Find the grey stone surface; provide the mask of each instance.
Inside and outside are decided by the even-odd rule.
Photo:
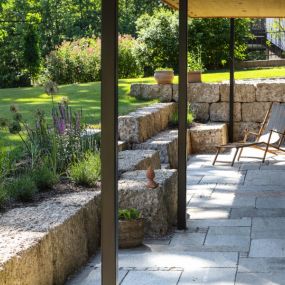
[[[245,176],[245,172],[239,172],[223,171],[219,172],[221,173],[216,172],[218,173],[207,175],[205,175],[200,182],[202,184],[214,183],[225,184],[243,184],[244,182]]]
[[[213,209],[205,208],[198,208],[190,207],[187,209],[187,213],[190,215],[190,219],[224,219],[229,217],[230,213],[230,209],[228,208],[217,208]]]
[[[90,191],[84,192],[72,193],[51,198],[30,206],[16,208],[0,215],[0,275],[1,285],[22,284],[36,285],[43,284],[62,284],[66,281],[67,276],[85,264],[90,256],[95,253],[98,245],[100,233],[99,227],[100,217],[99,213],[100,205],[100,194]]]
[[[268,197],[264,198],[257,198],[256,205],[257,208],[268,208],[266,209],[275,208],[280,208],[285,209],[285,197]]]
[[[210,106],[210,120],[214,122],[228,122],[229,120],[229,104],[226,102],[220,102],[218,103],[212,103]],[[235,103],[234,106],[234,121],[237,122],[241,121],[241,103]]]
[[[184,271],[178,284],[181,285],[219,285],[234,285],[235,283],[235,279],[236,269],[234,268],[206,268],[202,269],[195,269],[187,271]]]
[[[218,102],[220,98],[219,89],[219,84],[199,83],[191,83],[193,84],[188,84],[188,93],[189,99],[191,103],[209,103]]]
[[[160,158],[162,164],[169,164],[171,168],[177,169],[178,165],[178,130],[167,130],[160,133],[143,143],[133,145],[133,149],[141,150],[146,149],[156,150],[159,152]],[[190,133],[188,130],[187,142],[187,146],[188,154],[190,154],[191,146],[190,137]]]
[[[237,276],[235,284],[238,285],[258,285],[283,285],[284,283],[285,277],[285,273],[283,272],[274,273],[270,272],[271,273],[238,273]]]
[[[148,107],[144,107],[135,111],[124,116],[119,116],[118,121],[119,138],[124,141],[131,143],[140,143],[145,141],[154,135],[163,130],[167,127],[170,120],[177,107],[175,103],[158,103]]]
[[[242,121],[247,122],[257,122],[262,123],[270,107],[271,103],[269,102],[256,102],[252,103],[243,103],[242,106]]]
[[[256,99],[257,101],[266,102],[285,102],[285,84],[283,83],[269,83],[271,84],[265,83],[258,83],[257,86],[256,95]]]
[[[173,246],[182,246],[203,245],[206,236],[206,232],[204,233],[191,233],[185,232],[183,233],[177,233],[172,239],[170,245]]]
[[[122,283],[122,285],[132,285],[136,284],[143,285],[176,285],[179,280],[181,273],[181,271],[130,271],[126,276]]]
[[[235,208],[237,209],[232,209],[231,212],[230,217],[233,219],[245,217],[285,217],[285,209],[274,209],[276,208],[270,209],[265,209],[245,208]]]
[[[216,152],[216,145],[226,144],[228,141],[227,126],[223,123],[209,123],[207,124],[194,124],[190,129],[191,145],[191,149],[193,154],[200,153],[212,153]]]
[[[209,110],[210,104],[208,103],[191,103],[190,107],[192,112],[194,116],[195,121],[202,122],[204,123],[208,121],[210,117]]]
[[[199,220],[191,219],[189,222],[188,227],[192,228],[209,227],[250,227],[251,225],[251,219],[249,218],[243,218],[239,219],[209,219]]]
[[[249,255],[249,257],[285,257],[285,240],[283,239],[277,239],[270,238],[266,239],[254,239],[251,241],[251,245]]]
[[[245,183],[249,185],[261,185],[259,186],[266,185],[270,185],[272,186],[277,185],[281,187],[282,189],[285,184],[285,176],[282,174],[285,173],[281,170],[273,170],[269,171],[259,170],[248,170],[247,175]]]
[[[158,236],[166,234],[176,222],[177,200],[177,174],[176,170],[155,170],[155,181],[160,185],[155,189],[148,189],[146,186],[147,182],[146,175],[146,171],[136,171],[124,173],[118,183],[119,191],[119,208],[135,208],[141,211],[142,217],[145,218],[145,234],[149,236]]]
[[[140,170],[145,170],[150,166],[154,169],[160,169],[161,167],[159,154],[157,151],[153,150],[125,150],[127,151],[123,151],[119,152],[118,157],[118,171],[119,175],[120,175],[125,172],[129,171]]]
[[[259,258],[242,258],[242,256],[239,260],[238,272],[243,273],[247,273],[251,272],[256,273],[277,272],[282,271],[280,272],[285,272],[285,258],[263,258],[265,257]]]
[[[248,84],[236,83],[235,88],[235,92],[234,101],[237,102],[243,102],[241,103],[248,102],[254,102],[256,99],[256,86],[253,84]],[[220,87],[221,101],[223,102],[227,102],[229,101],[230,85],[228,84],[221,84]]]

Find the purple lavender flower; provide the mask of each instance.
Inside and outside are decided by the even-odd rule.
[[[66,127],[65,120],[61,118],[58,123],[58,131],[60,135],[63,135],[65,133]]]

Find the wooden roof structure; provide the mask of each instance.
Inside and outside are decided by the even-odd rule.
[[[285,0],[188,0],[188,16],[194,18],[285,18]],[[179,9],[179,0],[162,0],[175,9]]]

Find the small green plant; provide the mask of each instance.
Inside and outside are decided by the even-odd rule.
[[[17,200],[24,202],[34,201],[33,200],[34,196],[38,191],[36,184],[33,179],[32,175],[27,173],[28,174],[23,174],[14,179],[8,184],[7,185],[7,191],[11,196]]]
[[[160,68],[157,68],[156,67],[155,72],[162,71],[173,71],[173,69],[172,68],[164,67],[166,68],[162,67],[158,67]]]
[[[84,157],[84,158],[79,161],[72,164],[71,165],[68,170],[69,177],[77,184],[84,186],[91,187],[95,186],[98,181],[100,180],[101,174],[101,164],[100,153],[98,152],[87,152]]]
[[[178,110],[176,110],[172,115],[170,120],[169,123],[170,126],[177,127],[178,125],[179,119]],[[189,126],[193,121],[193,115],[190,110],[190,105],[188,105],[187,120],[187,125]]]
[[[139,219],[141,217],[141,213],[137,209],[131,208],[129,209],[119,209],[119,220],[132,220]]]
[[[198,48],[196,52],[190,51],[192,52],[188,52],[188,71],[204,71],[204,66],[202,61],[201,48]]]
[[[44,163],[43,165],[33,171],[33,179],[39,191],[46,191],[52,188],[59,180],[59,178],[57,174],[50,168],[48,164]]]

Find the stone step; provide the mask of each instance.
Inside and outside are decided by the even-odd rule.
[[[125,172],[130,171],[141,170],[145,170],[150,166],[154,169],[160,169],[161,167],[160,159],[159,154],[157,151],[153,150],[127,150],[119,152],[118,157],[118,171],[119,175],[120,175]]]
[[[169,164],[171,169],[177,169],[178,167],[178,130],[167,130],[160,133],[143,143],[139,144],[135,144],[133,145],[133,149],[149,149],[156,150],[159,152],[160,158],[162,164]],[[191,154],[190,132],[188,129],[187,142],[187,154]]]
[[[167,234],[168,232],[176,222],[177,202],[177,171],[172,169],[170,170],[164,170],[160,169],[155,171],[155,181],[160,185],[154,189],[147,188],[147,180],[145,171],[136,171],[123,173],[118,183],[119,195],[119,208],[135,208],[141,211],[143,219],[145,217],[145,234],[151,237],[155,237]]]
[[[119,116],[118,121],[118,127],[120,140],[126,141],[128,143],[141,143],[145,141],[153,136],[159,132],[166,129],[171,118],[177,107],[177,103],[158,103],[147,107],[141,108],[124,116]]]
[[[68,276],[85,264],[90,256],[94,254],[99,245],[100,231],[100,193],[93,191],[71,193],[51,198],[38,203],[13,209],[0,215],[0,285],[23,284],[35,285],[44,284],[64,284]]]

